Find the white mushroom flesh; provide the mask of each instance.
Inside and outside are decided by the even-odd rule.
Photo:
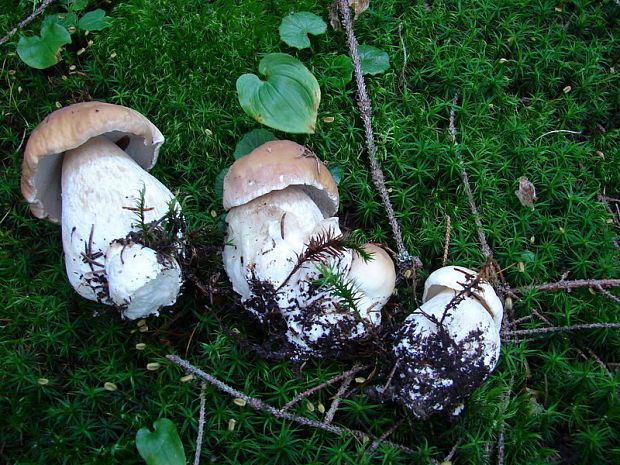
[[[341,235],[337,217],[324,218],[318,207],[301,187],[290,186],[283,190],[271,192],[243,205],[230,209],[227,218],[228,230],[226,244],[223,254],[224,266],[236,292],[241,295],[242,303],[261,323],[269,324],[269,319],[275,315],[283,321],[287,340],[296,347],[302,358],[313,355],[320,356],[323,350],[336,348],[353,339],[357,339],[367,335],[369,328],[380,324],[380,312],[376,305],[376,299],[364,300],[353,311],[342,304],[341,299],[329,289],[319,288],[316,283],[321,274],[318,263],[311,260],[298,267],[298,257],[303,254],[309,242],[322,236],[336,237]],[[320,261],[335,273],[347,280],[354,254],[348,249],[344,249],[338,254]]]
[[[163,256],[152,249],[135,243],[115,242],[108,248],[105,259],[105,272],[107,279],[109,296],[116,306],[122,310],[125,317],[131,319],[141,318],[153,313],[154,309],[174,304],[182,283],[182,274],[177,262],[169,257]]]
[[[497,363],[500,352],[500,321],[495,320],[482,300],[472,293],[459,302],[453,300],[457,294],[456,290],[444,287],[435,289],[430,299],[410,315],[396,335],[393,351],[397,366],[392,388],[393,398],[410,409],[420,418],[425,418],[435,412],[453,408],[468,394],[482,384]],[[493,290],[485,288],[485,294],[493,293],[496,298]]]
[[[155,313],[162,305],[171,305],[175,302],[181,279],[178,264],[162,265],[157,272],[153,267],[154,251],[150,256],[142,251],[141,256],[147,257],[145,265],[140,265],[133,259],[121,264],[107,265],[106,258],[110,245],[118,241],[123,241],[130,232],[136,231],[139,220],[138,206],[142,194],[144,199],[143,212],[145,224],[161,219],[168,211],[173,195],[164,185],[139,166],[130,156],[106,138],[100,136],[90,140],[81,146],[65,153],[62,169],[61,187],[62,195],[62,234],[66,268],[69,281],[79,294],[88,299],[111,305],[118,305],[108,290],[108,281],[115,283],[122,289],[125,285],[117,284],[130,275],[134,282],[126,289],[118,291],[125,309],[133,297],[143,302],[124,316],[138,318]],[[147,290],[140,291],[139,269],[148,270],[148,279],[144,275],[143,284],[150,283],[147,287],[149,294],[156,286],[160,294],[167,295],[171,298],[155,298],[150,306],[144,294]],[[130,286],[138,293],[133,296],[125,293]],[[153,275],[158,272],[169,276],[160,280]],[[124,273],[125,277],[108,275],[107,270],[111,273]]]

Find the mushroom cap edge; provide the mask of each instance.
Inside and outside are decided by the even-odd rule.
[[[304,187],[307,193],[317,205],[325,217],[335,216],[339,203],[339,197],[337,185],[331,174],[315,154],[303,146],[288,140],[269,141],[256,148],[248,154],[236,160],[229,169],[224,180],[223,205],[226,210],[249,202],[254,199],[273,191],[280,190],[292,185]]]
[[[31,134],[25,149],[22,167],[21,190],[34,216],[56,223],[60,222],[61,203],[60,192],[60,177],[62,161],[62,153],[78,147],[94,136],[104,135],[115,142],[129,135],[129,141],[125,151],[143,168],[147,170],[153,167],[156,163],[160,147],[164,141],[163,135],[145,116],[130,108],[113,104],[95,101],[72,104],[55,111],[48,115]]]

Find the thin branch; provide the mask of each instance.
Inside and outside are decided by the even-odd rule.
[[[325,416],[324,423],[329,424],[332,422],[342,397],[350,385],[353,379],[352,374],[344,380],[336,394]]]
[[[597,286],[596,286],[599,291],[611,300],[614,301],[618,303],[620,303],[620,298],[611,293],[603,288],[603,287],[599,285]]]
[[[458,103],[458,93],[456,93],[452,101],[452,106],[450,111],[449,124],[449,133],[456,150],[456,152],[461,169],[461,173],[466,193],[474,218],[481,247],[486,259],[490,258],[494,255],[490,247],[489,247],[477,207],[474,198],[468,176],[463,159],[458,148],[459,144],[457,138],[457,131],[455,123],[455,116]],[[496,271],[494,265],[491,265],[493,273]]]
[[[534,140],[534,142],[535,142],[548,135],[554,134],[557,133],[567,133],[581,135],[582,133],[581,131],[563,130],[553,130],[543,134]]]
[[[206,387],[205,383],[201,383],[200,403],[199,414],[198,433],[196,443],[196,449],[195,454],[194,465],[199,465],[202,446],[205,421],[205,412],[206,398],[205,393]]]
[[[282,407],[281,411],[283,412],[287,410],[295,404],[301,400],[309,396],[315,392],[320,390],[345,378],[352,376],[368,368],[373,366],[369,364],[365,365],[360,365],[359,363],[355,363],[353,367],[349,371],[344,372],[337,376],[319,385],[313,387],[298,395]]]
[[[502,333],[502,337],[510,337],[537,334],[541,334],[555,332],[560,332],[587,329],[593,329],[604,328],[613,329],[620,328],[620,323],[592,323],[590,324],[580,324],[568,326],[556,327],[547,327],[524,330],[520,330],[506,331]]]
[[[54,0],[43,0],[37,9],[36,9],[27,17],[20,22],[3,37],[0,40],[0,45],[2,45],[8,41],[19,29],[27,25],[31,22],[45,10]]]
[[[376,440],[372,443],[370,447],[368,448],[367,453],[372,454],[380,444],[396,431],[397,428],[404,422],[404,418],[401,418]]]
[[[188,362],[175,355],[167,355],[166,358],[183,369],[203,379],[220,390],[236,398],[243,399],[247,405],[256,410],[262,411],[270,414],[277,418],[287,420],[309,427],[319,429],[337,434],[353,436],[359,440],[363,440],[366,436],[372,439],[377,439],[373,436],[358,430],[354,430],[323,423],[287,412],[283,412],[260,400],[249,396],[242,392],[228,385],[220,380],[192,365]],[[409,454],[415,454],[415,451],[405,446],[388,441],[382,441],[382,443]]]
[[[462,442],[462,439],[459,439],[452,448],[448,455],[444,458],[443,463],[446,463],[451,462],[458,449],[458,448]]]
[[[515,292],[522,293],[532,290],[547,291],[568,290],[577,288],[590,287],[602,288],[609,287],[620,287],[620,279],[604,279],[602,280],[579,280],[567,281],[563,280],[558,282],[539,285],[528,286],[516,289]]]
[[[451,219],[449,215],[446,215],[446,229],[444,245],[444,250],[442,262],[442,266],[444,267],[447,265],[447,261],[448,257],[450,241],[451,231]]]
[[[411,266],[415,269],[421,268],[421,260],[417,257],[412,257],[407,251],[404,244],[399,224],[394,211],[386,186],[383,172],[375,156],[376,150],[372,125],[372,109],[362,72],[357,40],[353,30],[353,25],[348,0],[336,0],[341,16],[353,64],[357,87],[358,104],[364,125],[368,157],[370,164],[373,182],[380,196],[391,226],[398,251],[401,265]]]
[[[406,79],[406,70],[408,59],[408,55],[405,43],[403,37],[402,33],[403,27],[403,23],[401,22],[398,27],[398,33],[401,45],[403,52],[403,62],[401,70],[399,77],[399,86],[402,93],[404,88],[406,92],[408,89]]]

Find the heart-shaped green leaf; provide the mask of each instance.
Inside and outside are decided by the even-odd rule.
[[[309,12],[299,12],[291,14],[283,19],[279,28],[280,38],[289,46],[301,49],[310,47],[310,41],[307,33],[316,35],[325,33],[327,26],[325,22],[318,16]]]
[[[367,45],[359,45],[358,50],[361,62],[362,74],[369,74],[373,75],[385,72],[389,67],[389,57],[387,53],[375,47]]]
[[[59,56],[60,48],[64,45],[71,43],[71,37],[68,31],[62,26],[54,22],[50,22],[41,28],[41,36],[27,37],[21,37],[17,45],[17,52],[20,58],[29,66],[39,69],[44,69],[54,65],[60,60]]]
[[[236,84],[240,104],[247,114],[259,122],[275,129],[291,133],[314,133],[318,108],[320,101],[320,88],[316,79],[308,69],[299,61],[288,54],[274,53],[264,57],[259,64],[259,73],[265,76],[265,82],[253,74],[245,74],[239,77]]]
[[[42,26],[43,27],[51,23],[56,23],[68,29],[68,28],[77,27],[78,18],[75,12],[67,12],[65,13],[61,13],[49,15],[45,17],[43,21]]]
[[[186,460],[185,453],[175,425],[171,420],[163,418],[154,422],[154,431],[151,431],[147,428],[141,428],[136,435],[136,446],[142,458],[146,461],[147,465],[186,465]]]
[[[346,55],[338,55],[330,62],[326,71],[326,82],[336,88],[342,89],[351,81],[353,73],[353,66],[350,57]]]
[[[98,31],[102,29],[108,25],[108,19],[105,15],[105,11],[101,9],[97,9],[86,13],[78,22],[78,29],[85,31]]]
[[[267,142],[277,140],[277,138],[269,131],[265,129],[256,129],[246,133],[237,144],[234,154],[234,158],[237,159],[250,153],[251,151]]]

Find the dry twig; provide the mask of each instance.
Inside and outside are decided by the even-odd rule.
[[[203,382],[201,385],[200,402],[199,414],[198,433],[196,443],[196,449],[195,454],[194,465],[199,465],[202,445],[205,421],[205,411],[206,399],[205,392],[206,386]]]
[[[613,329],[620,328],[620,323],[592,323],[588,324],[578,324],[569,326],[534,328],[535,329],[503,331],[502,336],[503,338],[536,334],[542,334],[554,332],[561,332],[585,329],[597,329],[602,328]]]
[[[516,292],[521,293],[532,290],[546,291],[569,290],[577,288],[590,287],[600,288],[611,287],[620,287],[620,279],[604,279],[602,280],[578,280],[568,281],[562,280],[558,282],[539,285],[528,286],[516,289]]]
[[[442,262],[442,266],[445,267],[447,264],[448,255],[449,251],[450,238],[451,234],[451,219],[449,215],[446,215],[446,229],[444,245],[444,250]]]
[[[352,436],[359,440],[363,440],[367,437],[374,440],[377,438],[361,431],[350,429],[316,421],[305,417],[292,414],[288,412],[283,412],[276,408],[258,399],[251,397],[198,368],[192,365],[188,362],[175,355],[168,355],[166,358],[183,369],[201,378],[227,394],[237,398],[243,399],[247,405],[256,410],[268,413],[277,418],[291,421],[304,426],[319,429],[338,434]],[[380,442],[394,448],[409,454],[416,454],[413,450],[408,447],[385,440]]]
[[[2,45],[8,41],[19,29],[25,26],[31,22],[45,10],[54,0],[43,0],[39,6],[27,17],[20,22],[3,37],[0,40],[0,45]]]
[[[402,237],[401,230],[389,197],[383,172],[375,156],[376,150],[372,125],[372,106],[366,88],[361,67],[361,62],[358,51],[358,43],[353,30],[353,24],[349,7],[348,0],[336,0],[346,35],[354,70],[356,80],[358,104],[364,125],[367,148],[373,182],[380,196],[391,226],[398,251],[401,266],[419,269],[422,265],[419,258],[411,256],[406,249]]]
[[[351,383],[353,379],[353,375],[350,375],[346,378],[345,378],[339,389],[334,397],[330,406],[325,416],[324,421],[325,424],[329,424],[332,422],[342,397],[347,390]]]
[[[368,368],[373,366],[369,364],[365,365],[361,365],[357,363],[349,370],[344,372],[337,376],[332,378],[325,382],[319,385],[315,386],[296,396],[290,401],[282,407],[281,411],[283,412],[287,410],[295,404],[301,400],[309,396],[315,392],[320,390],[332,384],[348,377],[350,377]]]

